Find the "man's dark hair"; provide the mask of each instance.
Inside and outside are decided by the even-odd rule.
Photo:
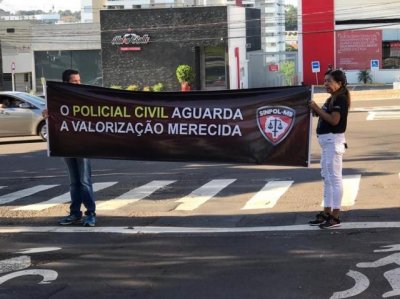
[[[65,82],[69,82],[71,74],[72,75],[78,75],[79,73],[79,71],[72,69],[69,69],[65,70],[62,74],[62,81]]]

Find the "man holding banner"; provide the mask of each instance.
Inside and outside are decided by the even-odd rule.
[[[93,227],[95,226],[95,210],[96,208],[93,190],[91,178],[91,169],[90,160],[86,158],[77,158],[65,157],[64,160],[67,166],[70,180],[70,193],[71,199],[70,210],[70,214],[59,221],[60,225],[83,224],[84,226]],[[62,78],[63,82],[75,84],[80,84],[80,75],[78,71],[70,69],[63,71]],[[86,209],[86,218],[83,220],[82,215],[81,208],[82,202]]]

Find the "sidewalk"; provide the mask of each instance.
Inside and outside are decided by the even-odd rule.
[[[399,99],[400,101],[400,89],[384,89],[366,90],[352,91],[350,88],[351,99],[352,101],[365,100],[372,100],[395,99]],[[327,93],[321,92],[317,92],[319,93],[314,93],[313,98],[314,101],[319,102],[324,102],[330,95]]]

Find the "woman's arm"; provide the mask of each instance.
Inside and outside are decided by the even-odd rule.
[[[338,125],[338,124],[340,120],[340,113],[337,111],[333,111],[332,113],[328,113],[319,107],[313,100],[309,102],[309,107],[320,117],[325,121],[334,126]]]

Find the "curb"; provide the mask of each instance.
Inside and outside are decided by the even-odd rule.
[[[354,91],[350,91],[351,99],[352,101],[375,100],[396,99],[400,99],[400,89],[395,89],[397,90],[374,90]],[[313,100],[317,102],[324,102],[330,95],[327,93],[314,93],[313,96]]]

